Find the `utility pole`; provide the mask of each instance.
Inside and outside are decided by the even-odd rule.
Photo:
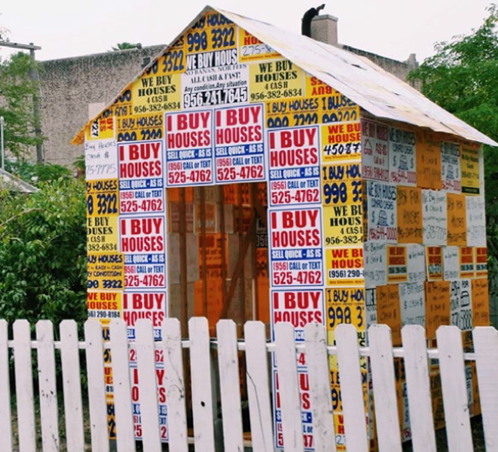
[[[43,162],[43,153],[41,141],[41,131],[39,107],[39,99],[36,93],[33,96],[33,110],[35,134],[37,141],[36,147],[37,163],[42,164]],[[0,46],[30,51],[30,56],[34,62],[36,61],[35,56],[35,50],[41,50],[41,46],[37,46],[32,43],[28,44],[24,44],[2,41],[0,41]],[[30,71],[29,75],[30,79],[33,83],[37,83],[39,79],[37,70],[33,68]]]

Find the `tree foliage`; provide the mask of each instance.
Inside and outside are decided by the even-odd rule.
[[[33,96],[38,95],[39,84],[31,78],[32,71],[40,70],[39,65],[26,53],[18,52],[0,63],[0,116],[4,116],[4,145],[7,150],[16,157],[26,155],[30,147],[39,143],[42,139],[35,137],[35,120],[33,110]]]
[[[431,100],[496,141],[498,140],[498,37],[496,28],[498,20],[498,7],[492,3],[487,9],[487,16],[480,27],[467,36],[459,36],[448,42],[442,42],[435,45],[435,55],[425,60],[418,69],[412,72],[409,78],[420,83],[422,92]],[[490,262],[495,276],[498,268],[498,158],[497,149],[485,145],[484,151],[485,161],[486,202],[488,245],[491,258]]]
[[[0,284],[0,317],[12,321],[18,318],[25,318],[32,322],[42,319],[51,319],[55,324],[68,317],[82,322],[86,317],[85,295],[86,289],[86,239],[84,193],[84,181],[67,178],[61,178],[48,182],[39,182],[40,190],[36,193],[28,196],[0,191]]]
[[[125,50],[136,49],[142,49],[142,44],[140,43],[135,43],[123,42],[117,44],[116,47],[112,47],[112,50],[115,51]]]

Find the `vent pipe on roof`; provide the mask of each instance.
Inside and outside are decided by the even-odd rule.
[[[324,3],[316,8],[310,8],[304,15],[302,19],[302,35],[306,36],[311,37],[311,24],[314,17],[319,15],[320,10],[324,9],[325,5]]]

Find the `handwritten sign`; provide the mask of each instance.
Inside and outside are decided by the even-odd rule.
[[[471,281],[472,301],[472,327],[483,326],[490,326],[488,290],[488,283],[487,279],[475,279]]]
[[[460,167],[460,148],[458,144],[446,142],[441,142],[441,171],[442,189],[452,192],[461,193]]]
[[[487,247],[476,247],[475,250],[475,261],[476,273],[476,277],[479,278],[487,277],[488,272],[487,267]]]
[[[450,312],[451,324],[456,326],[463,331],[468,331],[472,330],[472,320],[471,297],[471,280],[467,279],[463,280],[450,281]]]
[[[397,231],[398,243],[423,243],[423,228],[422,205],[422,193],[421,189],[413,187],[397,186]]]
[[[401,311],[401,326],[410,325],[418,325],[425,326],[425,291],[423,282],[419,282],[417,283],[405,283],[399,284],[399,292]]]
[[[436,134],[428,131],[418,130],[416,133],[416,158],[417,180],[417,186],[424,188],[438,190],[442,188],[441,177],[441,160],[440,141]]]
[[[460,278],[470,278],[474,277],[475,273],[475,265],[474,248],[470,247],[459,247],[459,264]]]
[[[371,241],[363,243],[364,267],[364,279],[366,288],[373,288],[380,285],[387,285],[387,267],[386,244],[381,242]]]
[[[400,308],[399,285],[388,285],[386,286],[380,286],[376,288],[376,300],[377,322],[380,324],[385,324],[391,328],[392,339],[393,345],[401,345],[401,317]]]
[[[444,280],[448,281],[451,280],[460,278],[459,258],[459,254],[458,247],[454,246],[448,246],[442,248],[443,252],[443,258]]]
[[[426,248],[426,258],[427,280],[431,281],[443,280],[443,253],[441,247],[436,247],[430,246]]]
[[[448,193],[447,196],[447,227],[448,231],[447,240],[447,245],[466,246],[467,244],[467,235],[466,212],[466,206],[465,195]]]
[[[118,174],[117,155],[117,141],[113,138],[106,139],[86,141],[84,146],[85,158],[85,177],[87,181],[103,179],[112,179],[116,178]]]
[[[365,289],[365,331],[368,332],[368,328],[372,325],[377,324],[376,300],[376,288]]]
[[[389,182],[406,185],[416,185],[416,170],[415,147],[415,134],[410,131],[389,127]]]
[[[367,240],[378,240],[385,241],[389,243],[396,243],[397,237],[397,227],[396,223],[397,219],[397,195],[396,186],[391,184],[371,181],[366,181],[367,211]]]
[[[431,190],[422,190],[422,207],[423,229],[423,244],[428,245],[441,246],[446,245],[447,237],[447,216],[446,195],[444,192]]]
[[[339,247],[325,250],[326,268],[326,280],[328,286],[351,286],[363,284],[363,247],[355,247],[347,248]]]
[[[284,286],[323,285],[321,217],[319,208],[310,208],[308,209],[284,210],[269,210],[269,219],[270,260],[271,276],[271,283],[273,287]]]
[[[435,337],[437,328],[442,325],[449,325],[450,321],[450,283],[446,281],[425,282],[426,317],[426,335],[427,339],[434,339]]]
[[[465,196],[466,208],[467,239],[467,245],[470,246],[482,247],[486,246],[486,230],[485,207],[485,201],[483,196]]]
[[[421,245],[415,244],[406,245],[407,259],[407,282],[413,283],[416,282],[421,282],[425,280],[425,247]]]
[[[361,122],[362,154],[362,174],[364,178],[388,182],[389,178],[388,137],[388,126],[370,121],[364,120]]]
[[[462,193],[477,195],[480,195],[480,182],[479,159],[479,144],[469,143],[461,146],[461,158],[460,162],[461,170],[461,187]]]
[[[407,280],[408,267],[407,266],[407,247],[403,246],[386,246],[387,254],[387,280],[389,283],[398,282],[406,282]]]

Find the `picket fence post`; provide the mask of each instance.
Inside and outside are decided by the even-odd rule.
[[[3,383],[0,386],[0,425],[2,425],[4,429],[4,433],[2,436],[3,445],[5,452],[12,452],[13,448],[12,433],[12,417],[11,408],[10,387],[9,364],[8,330],[8,325],[6,321],[2,319],[0,322],[0,381]]]

